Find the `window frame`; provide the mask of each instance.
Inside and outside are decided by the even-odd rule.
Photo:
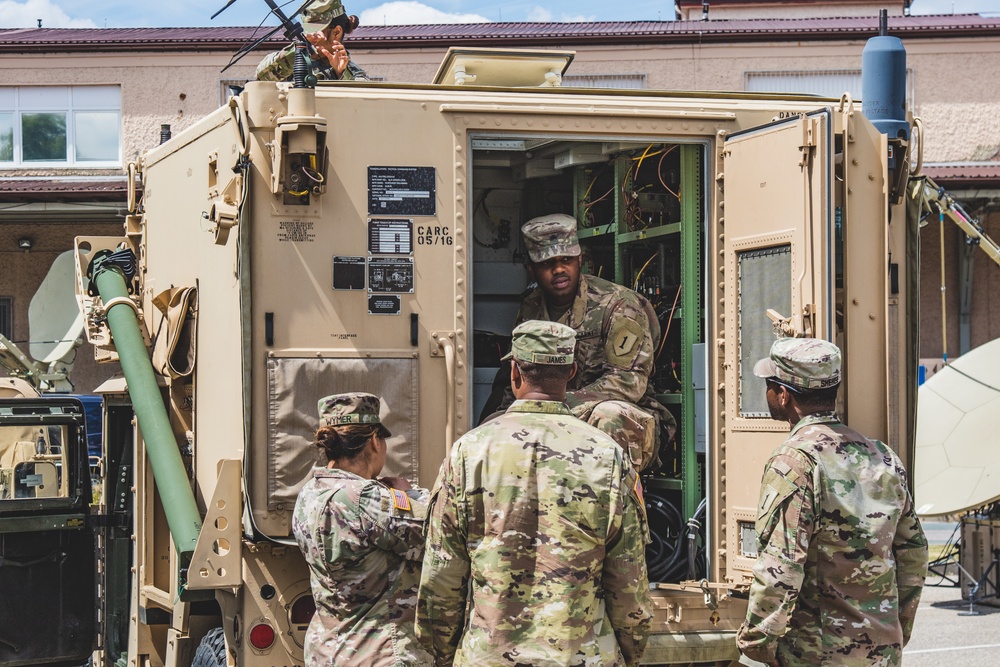
[[[12,160],[0,162],[0,170],[50,169],[57,168],[91,168],[95,169],[118,168],[122,166],[123,135],[121,101],[121,86],[116,84],[95,84],[91,85],[78,85],[0,86],[4,90],[13,91],[13,100],[9,108],[0,108],[0,114],[12,114]],[[42,113],[65,114],[66,155],[64,160],[24,160],[23,115]],[[114,114],[117,133],[117,154],[113,160],[88,160],[78,158],[77,129],[77,114],[100,113]],[[42,88],[66,90],[66,102],[55,106],[37,105],[22,102],[22,91]],[[97,87],[117,89],[117,104],[89,104],[75,100],[74,91]]]
[[[14,297],[6,295],[0,295],[0,334],[13,341],[14,333]]]

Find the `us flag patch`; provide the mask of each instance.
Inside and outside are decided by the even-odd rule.
[[[634,490],[638,499],[640,503],[644,505],[644,496],[640,478],[636,475]]]
[[[393,499],[394,506],[400,510],[411,511],[411,505],[409,497],[403,491],[396,489],[390,489]]]

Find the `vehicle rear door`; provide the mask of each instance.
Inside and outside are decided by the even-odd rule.
[[[718,425],[714,458],[719,482],[714,491],[718,520],[716,535],[727,547],[719,574],[736,583],[746,580],[756,557],[756,533],[754,527],[761,474],[769,454],[786,438],[789,424],[771,419],[765,398],[765,382],[752,374],[755,361],[766,356],[777,335],[812,336],[834,341],[834,229],[833,110],[823,109],[728,136],[722,150],[723,214],[718,222],[719,252],[715,253],[716,271],[724,296],[719,312],[721,330],[715,419]]]

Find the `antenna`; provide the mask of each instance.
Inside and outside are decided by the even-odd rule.
[[[66,251],[58,256],[30,302],[28,314],[29,322],[29,343],[30,357],[22,352],[15,344],[0,336],[0,363],[11,375],[25,379],[40,391],[70,392],[74,388],[69,376],[84,329],[84,320],[75,298],[75,262],[74,251]]]
[[[41,363],[50,364],[61,360],[72,353],[84,329],[84,320],[75,298],[75,270],[74,251],[66,251],[56,258],[29,304],[29,336],[33,342],[29,342],[29,350],[32,357]]]

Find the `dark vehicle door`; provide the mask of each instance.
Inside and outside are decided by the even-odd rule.
[[[79,400],[59,397],[43,398],[0,399],[0,664],[7,666],[77,664],[85,663],[94,649],[96,638],[95,538],[89,524],[91,485],[88,468],[84,409]]]

